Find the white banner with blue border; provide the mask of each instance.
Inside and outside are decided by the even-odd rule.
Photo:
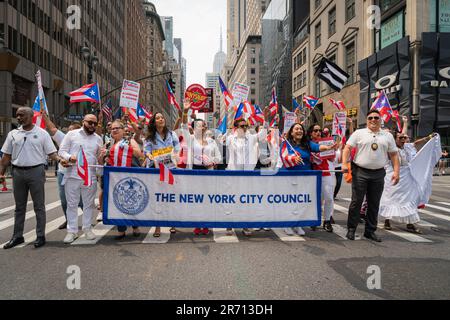
[[[319,226],[321,222],[321,171],[281,171],[275,175],[263,175],[259,172],[237,171],[207,171],[173,170],[176,184],[172,185],[160,182],[159,170],[154,169],[104,167],[104,204],[103,223],[107,225],[140,226],[152,226],[190,228],[200,227],[207,228],[273,228]]]

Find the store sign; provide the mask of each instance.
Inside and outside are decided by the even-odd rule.
[[[381,25],[381,48],[384,48],[390,45],[403,38],[404,22],[404,15],[403,10],[396,15]]]
[[[398,71],[397,73],[390,75],[385,76],[379,79],[375,84],[375,88],[378,90],[384,90],[386,94],[394,93],[399,92],[402,88],[400,84],[398,84]],[[373,99],[377,98],[378,94],[379,93],[376,92],[372,93],[371,98]]]
[[[450,73],[450,67],[445,67],[447,68],[444,68],[439,71],[439,75],[443,78],[447,79],[447,80],[440,81],[442,80],[434,80],[430,81],[430,86],[434,88],[447,88],[449,87]]]

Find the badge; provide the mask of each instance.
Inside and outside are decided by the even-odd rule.
[[[36,135],[34,135],[34,139],[38,139],[38,136]]]
[[[379,147],[377,143],[373,143],[371,147],[373,151],[377,151]]]

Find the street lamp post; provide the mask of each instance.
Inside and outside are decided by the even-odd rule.
[[[93,54],[91,50],[87,45],[87,42],[84,47],[81,48],[81,53],[87,62],[88,70],[88,84],[89,84],[93,83],[93,68],[97,65],[99,61],[97,57],[95,51]],[[95,112],[94,108],[91,108],[91,113]]]

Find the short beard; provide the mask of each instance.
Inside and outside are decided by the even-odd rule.
[[[85,126],[83,126],[85,132],[89,135],[93,135],[95,133],[95,129],[94,128],[92,132]]]

